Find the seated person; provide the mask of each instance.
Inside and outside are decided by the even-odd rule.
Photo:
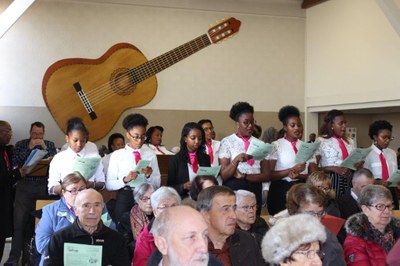
[[[174,154],[174,153],[168,150],[167,150],[165,146],[161,144],[162,142],[163,131],[164,131],[163,127],[159,126],[153,126],[149,128],[148,128],[146,132],[146,138],[145,143],[150,149],[154,151],[156,155],[170,155]]]
[[[262,257],[261,252],[255,239],[251,234],[236,228],[236,216],[235,212],[236,206],[236,199],[235,194],[230,188],[223,186],[213,186],[202,190],[199,194],[197,203],[198,209],[204,218],[208,226],[208,249],[210,253],[215,256],[225,265],[266,265]]]
[[[284,266],[288,265],[297,266],[311,265],[316,266],[322,266],[322,258],[324,254],[321,250],[321,246],[326,240],[326,231],[324,227],[317,219],[305,214],[297,214],[281,220],[267,232],[262,242],[262,253],[265,261],[273,265],[279,265]]]
[[[289,191],[287,197],[287,206],[289,215],[293,215],[301,213],[305,213],[314,216],[320,220],[326,214],[325,209],[327,205],[328,199],[322,191],[314,186],[307,184],[301,183],[293,186]],[[321,245],[321,250],[326,254],[323,258],[323,266],[344,266],[346,265],[342,248],[336,237],[329,229],[325,228],[327,238],[324,244]]]
[[[260,248],[261,246],[261,242],[265,234],[268,230],[268,226],[264,219],[257,215],[256,214],[257,209],[256,198],[254,193],[244,190],[239,190],[235,192],[236,196],[236,203],[237,207],[235,212],[237,217],[237,224],[239,229],[249,232],[257,241]]]
[[[213,176],[196,176],[194,180],[193,179],[189,193],[190,197],[184,198],[182,201],[182,205],[190,206],[191,207],[195,209],[197,208],[197,203],[196,203],[199,192],[207,187],[219,185],[217,179]]]
[[[352,180],[352,188],[348,189],[342,197],[338,199],[338,205],[342,218],[347,220],[351,215],[361,212],[361,208],[358,202],[359,197],[362,189],[366,186],[374,183],[374,178],[372,174],[369,170],[365,168],[361,168],[354,173]]]
[[[133,266],[145,266],[150,256],[156,248],[154,243],[154,239],[151,230],[153,225],[154,217],[149,223],[143,230],[138,237],[136,241],[136,246],[134,251],[133,262]],[[173,207],[181,204],[181,199],[177,192],[172,188],[163,186],[158,189],[151,195],[150,200],[154,215],[155,218],[167,208]]]
[[[371,261],[376,265],[386,265],[386,257],[388,252],[392,249],[395,244],[396,240],[400,239],[400,221],[392,216],[392,211],[394,207],[392,196],[390,190],[383,186],[379,185],[368,185],[362,189],[359,201],[362,211],[348,218],[345,225],[347,236],[343,245],[347,266],[360,265],[369,265]]]
[[[42,265],[46,248],[52,235],[56,232],[72,224],[76,220],[76,215],[73,209],[75,205],[75,199],[79,193],[87,188],[87,181],[78,172],[74,172],[65,176],[61,184],[61,199],[43,207],[42,216],[36,228],[35,243],[37,251],[41,254],[41,265]],[[113,228],[115,228],[115,224],[112,222],[111,217],[107,214],[105,217],[104,223]],[[107,213],[106,209],[104,209],[103,214]]]
[[[108,137],[108,154],[105,155],[102,159],[103,167],[104,167],[103,171],[105,175],[107,175],[108,167],[110,158],[112,153],[116,150],[123,148],[125,145],[125,139],[123,135],[119,133],[114,133]]]
[[[101,194],[93,189],[88,189],[81,192],[76,196],[74,210],[76,214],[77,218],[73,224],[54,234],[51,238],[45,255],[44,265],[54,266],[59,265],[69,264],[64,262],[69,258],[64,256],[65,244],[75,243],[91,246],[102,246],[101,261],[101,265],[115,265],[126,266],[130,265],[126,248],[126,244],[122,236],[118,233],[110,229],[101,222],[101,216],[104,205],[103,199]]]
[[[136,203],[132,208],[130,212],[130,218],[132,229],[133,239],[136,240],[139,235],[143,230],[144,228],[149,222],[153,217],[153,210],[151,206],[150,200],[151,196],[155,190],[151,184],[143,183],[136,187],[135,187],[133,195]]]
[[[329,201],[328,200],[328,205],[325,210],[327,214],[338,217],[341,217],[337,201],[336,202],[336,197],[335,192],[331,187],[331,181],[330,176],[322,171],[318,171],[311,173],[307,179],[306,183],[315,186],[323,191],[327,196]]]
[[[155,244],[157,248],[148,261],[148,266],[156,266],[161,265],[165,266],[186,265],[223,265],[213,256],[209,256],[208,247],[208,227],[200,213],[192,208],[185,206],[177,206],[165,210],[156,218],[151,231],[154,236]]]

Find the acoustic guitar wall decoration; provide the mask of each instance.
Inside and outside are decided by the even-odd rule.
[[[42,89],[43,98],[50,112],[62,130],[66,132],[66,123],[69,118],[77,116],[82,118],[90,133],[90,139],[94,141],[104,137],[112,128],[124,110],[133,107],[143,106],[152,100],[155,95],[157,88],[156,74],[213,43],[217,43],[238,32],[241,22],[232,17],[210,28],[208,32],[172,50],[149,61],[135,46],[127,43],[120,43],[113,46],[102,56],[97,59],[72,58],[58,61],[48,68],[43,78]]]

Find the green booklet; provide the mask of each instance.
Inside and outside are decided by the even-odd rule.
[[[133,170],[133,171],[137,173],[139,175],[135,178],[137,179],[131,180],[131,181],[127,183],[127,185],[133,188],[144,182],[145,182],[146,178],[144,174],[141,171],[142,168],[145,168],[149,166],[151,162],[150,160],[140,160],[137,164]]]
[[[248,150],[247,150],[246,154],[251,155],[253,160],[261,160],[265,159],[268,154],[270,154],[273,148],[273,145],[268,143],[264,143],[264,142],[255,138],[253,138],[250,143]]]
[[[91,245],[71,243],[66,242],[64,245],[64,256],[63,261],[65,266],[102,266],[102,246],[98,245]]]
[[[316,151],[319,147],[321,143],[318,140],[317,142],[311,143],[306,143],[302,142],[297,154],[296,153],[295,162],[296,164],[301,163],[305,163],[312,158],[312,157]]]
[[[197,173],[196,172],[196,176],[213,176],[217,178],[219,174],[221,167],[222,166],[206,167],[200,166]]]
[[[80,173],[86,180],[90,179],[94,174],[96,171],[99,164],[102,158],[98,157],[86,158],[76,157],[74,160],[72,167],[72,171],[76,171]]]

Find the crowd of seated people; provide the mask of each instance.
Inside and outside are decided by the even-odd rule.
[[[246,102],[237,102],[232,107],[228,115],[234,122],[237,131],[219,141],[215,140],[214,124],[208,119],[185,123],[181,131],[179,151],[175,154],[161,144],[164,130],[160,125],[147,128],[149,121],[139,113],[126,115],[122,123],[126,136],[119,133],[111,134],[108,143],[109,154],[102,159],[90,138],[89,132],[80,118],[71,118],[67,124],[65,149],[54,156],[49,167],[48,194],[60,195],[60,199],[44,207],[34,236],[39,260],[32,265],[61,265],[72,258],[62,249],[66,242],[103,247],[99,256],[103,264],[123,265],[219,265],[367,265],[367,261],[375,261],[377,265],[386,265],[388,254],[395,254],[399,245],[395,245],[400,236],[400,221],[393,217],[393,210],[398,207],[396,190],[390,180],[398,168],[396,154],[388,147],[392,137],[392,125],[387,121],[374,121],[368,130],[372,141],[371,151],[365,159],[356,162],[349,168],[342,166],[342,162],[356,149],[352,140],[346,134],[346,119],[344,113],[334,109],[326,114],[318,139],[311,143],[303,142],[303,126],[298,109],[294,106],[283,106],[277,115],[282,123],[281,136],[272,129],[268,141],[273,147],[270,153],[260,159],[248,154],[250,146],[260,134],[255,127],[254,107]],[[10,187],[28,178],[25,167],[12,164],[17,157],[8,148],[12,126],[0,120],[1,175],[9,177],[3,184]],[[157,156],[170,155],[166,185],[161,187],[161,176]],[[319,145],[307,161],[297,163],[297,156],[303,145]],[[333,232],[323,220],[327,214],[343,221],[339,232]],[[10,219],[4,219],[5,224],[0,240],[12,234]],[[105,203],[101,196],[103,190],[114,191],[115,199]],[[262,204],[262,195],[265,187],[269,190],[265,208]],[[104,238],[118,242],[111,248]],[[215,166],[220,166],[219,173],[211,174]],[[96,243],[86,243],[88,238],[97,239]],[[4,265],[17,265],[14,259]],[[199,174],[201,167],[207,174]],[[11,198],[3,198],[8,205]],[[81,240],[75,234],[82,234]]]

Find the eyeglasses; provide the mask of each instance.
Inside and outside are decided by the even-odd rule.
[[[169,204],[164,204],[159,206],[158,205],[157,209],[162,210],[168,208],[174,207],[178,205],[176,204],[167,205]]]
[[[144,141],[148,138],[147,137],[146,135],[138,136],[140,135],[134,135],[134,136],[128,131],[127,131],[130,137],[135,141],[140,141],[138,140],[143,141]]]
[[[394,141],[394,137],[381,137],[383,141],[388,142],[392,141],[393,139]]]
[[[144,196],[142,196],[138,198],[141,199],[139,200],[146,202],[150,200],[150,197]]]
[[[243,206],[237,206],[237,208],[243,209],[243,210],[248,212],[257,210],[258,206],[257,205],[253,205],[249,206],[250,205],[247,205]]]
[[[76,195],[80,192],[88,188],[85,186],[83,186],[78,189],[74,188],[70,190],[64,189],[65,191],[71,193],[72,195]]]
[[[316,217],[321,218],[325,216],[326,215],[326,211],[317,212],[309,211],[305,211],[300,213],[305,213]]]
[[[316,187],[324,191],[325,192],[329,192],[331,190],[330,187],[318,186]]]
[[[306,251],[295,251],[294,254],[300,254],[305,256],[309,259],[314,259],[316,255],[321,259],[325,256],[325,253],[320,250],[318,251],[313,250],[310,250]]]
[[[388,205],[383,204],[369,205],[369,207],[373,207],[377,209],[377,210],[382,212],[386,210],[387,208],[390,212],[391,211],[395,208],[394,207],[393,203]]]

